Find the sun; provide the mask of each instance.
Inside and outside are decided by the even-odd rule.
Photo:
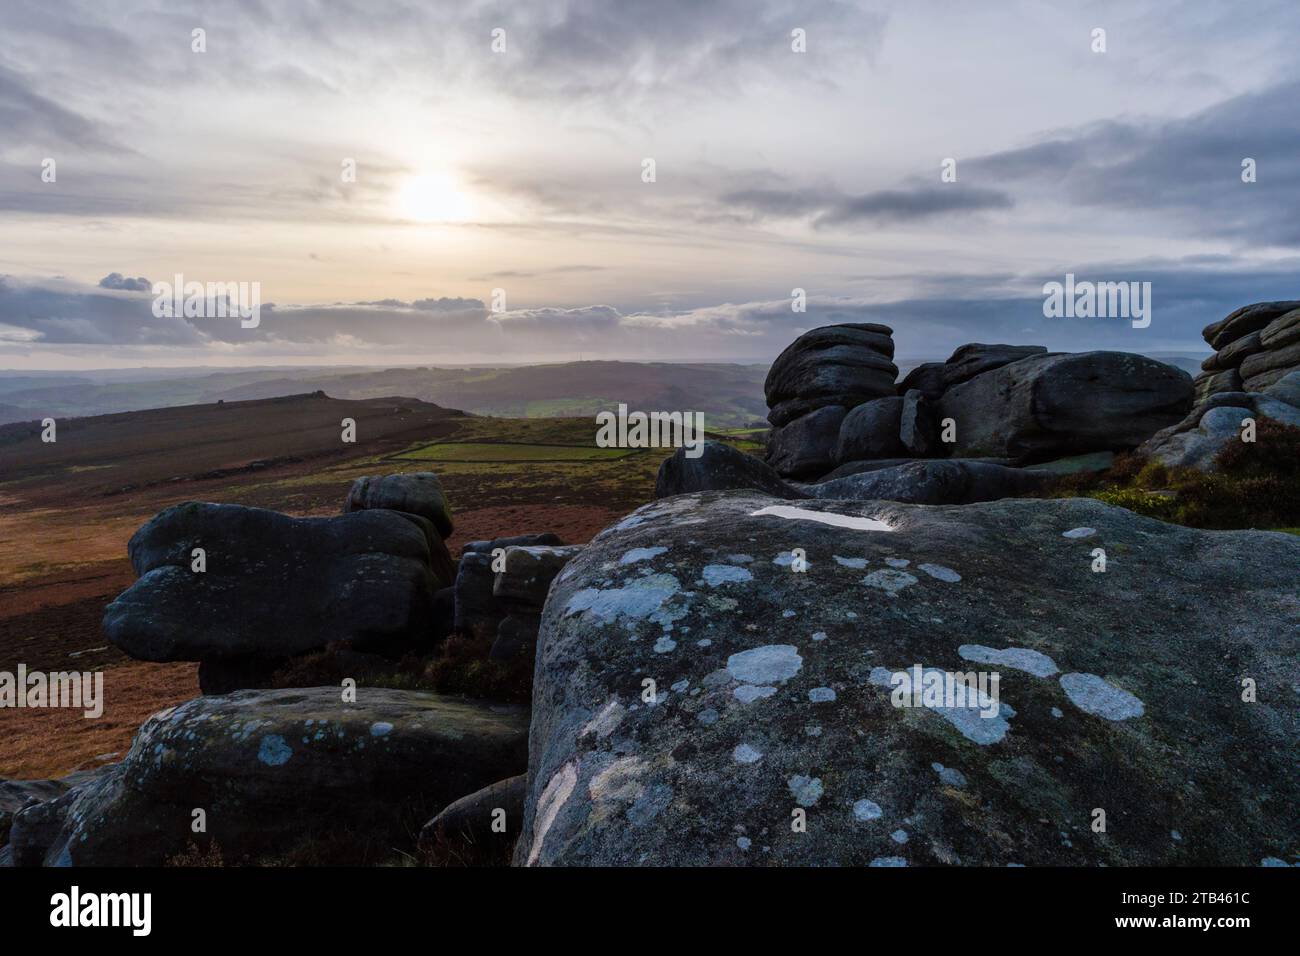
[[[396,197],[396,208],[401,217],[421,222],[449,222],[464,221],[470,218],[472,210],[468,197],[454,178],[442,173],[428,172],[410,177],[400,188]]]

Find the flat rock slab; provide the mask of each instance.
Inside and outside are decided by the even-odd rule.
[[[526,819],[515,862],[539,865],[887,865],[1257,865],[1267,857],[1291,859],[1300,845],[1300,779],[1294,753],[1300,729],[1300,537],[1270,532],[1206,532],[1169,525],[1089,499],[1018,500],[950,507],[838,501],[790,501],[747,492],[710,492],[657,500],[603,532],[557,577],[545,610],[536,666]],[[890,675],[912,668],[1000,675],[999,698],[987,709],[894,706]],[[1096,807],[1106,810],[1106,832],[1091,830]],[[1257,700],[1243,701],[1243,677],[1255,680]],[[1105,572],[1093,571],[1098,547],[1109,557]]]
[[[372,852],[386,858],[394,846],[413,846],[418,828],[436,808],[525,769],[528,716],[520,709],[448,698],[433,694],[361,687],[355,704],[343,703],[339,687],[235,692],[225,697],[202,697],[153,715],[141,728],[124,760],[88,784],[36,809],[32,819],[59,823],[43,853],[46,865],[161,865],[192,842],[214,841],[227,862],[290,851],[304,841],[356,840],[356,853]],[[207,838],[197,838],[190,828],[195,807],[206,811]],[[14,834],[22,837],[25,810],[15,817]]]

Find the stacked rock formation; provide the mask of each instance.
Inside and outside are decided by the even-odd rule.
[[[470,637],[493,638],[489,657],[495,661],[533,653],[541,614],[551,583],[567,562],[581,550],[581,546],[564,546],[555,534],[545,533],[471,542],[463,548],[455,585],[455,630]]]
[[[1196,405],[1185,418],[1156,434],[1139,449],[1143,455],[1172,467],[1190,467],[1205,471],[1215,470],[1219,453],[1241,438],[1247,419],[1267,419],[1300,428],[1300,300],[1260,302],[1242,307],[1203,329],[1203,337],[1216,351],[1202,363],[1202,372],[1194,379]]]
[[[898,370],[892,361],[894,346],[890,327],[868,323],[825,326],[807,332],[785,349],[772,365],[764,386],[772,430],[769,435],[768,460],[782,476],[799,477],[823,473],[834,466],[841,424],[850,410],[872,400],[894,395]]]
[[[432,472],[359,479],[350,490],[340,516],[305,518],[240,505],[187,502],[164,510],[142,526],[129,542],[129,555],[139,579],[106,608],[103,625],[107,640],[134,658],[151,661],[198,661],[200,686],[206,694],[224,694],[236,689],[268,686],[273,674],[291,659],[333,645],[353,651],[391,656],[429,651],[450,631],[450,615],[438,611],[448,601],[457,571],[443,540],[453,526],[439,482]]]
[[[899,466],[918,458],[980,459],[983,464],[1022,464],[1092,453],[1131,449],[1182,418],[1192,406],[1192,381],[1185,372],[1143,356],[1120,352],[1048,353],[1044,347],[972,343],[959,347],[946,362],[919,365],[894,387],[893,342],[889,328],[877,325],[843,325],[815,329],[798,338],[773,364],[766,383],[771,425],[766,462],[784,479],[838,478],[863,471],[862,464]],[[951,423],[951,434],[944,438],[944,421]]]
[[[1211,395],[1228,392],[1258,393],[1300,367],[1300,300],[1257,303],[1240,308],[1218,322],[1213,323],[1202,330],[1204,338],[1216,352],[1202,363],[1203,372],[1195,379],[1197,402],[1202,402]]]

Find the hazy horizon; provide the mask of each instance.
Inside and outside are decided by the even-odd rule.
[[[880,321],[894,328],[900,357],[942,357],[967,341],[1044,345],[1053,350],[1206,351],[1199,329],[1246,302],[1300,296],[1300,236],[1291,201],[1300,185],[1300,67],[1292,50],[1300,6],[1262,2],[1245,13],[1229,2],[1097,3],[1082,11],[1014,1],[991,9],[954,3],[752,1],[464,4],[263,3],[118,5],[10,0],[0,14],[0,218],[9,240],[0,251],[0,366],[15,371],[186,367],[512,365],[588,360],[767,363],[803,330],[838,321]],[[1141,329],[1122,319],[1046,319],[1041,286],[1069,274],[1092,281],[1152,283],[1152,324]],[[262,310],[256,329],[231,319],[155,316],[152,285],[179,276],[202,283],[258,283]],[[791,311],[792,289],[805,290],[807,312]],[[1258,168],[1255,182],[1242,181],[1246,158]]]

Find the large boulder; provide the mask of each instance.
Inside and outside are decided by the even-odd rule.
[[[1020,346],[997,344],[970,343],[957,348],[945,363],[925,363],[916,367],[903,378],[898,387],[900,396],[913,389],[919,390],[928,400],[937,400],[950,388],[983,373],[1031,356],[1045,354],[1047,350],[1042,346]]]
[[[441,841],[454,840],[459,837],[477,845],[489,844],[496,840],[515,842],[521,827],[526,793],[527,775],[521,774],[499,781],[457,800],[442,810],[422,828],[419,844],[427,848],[433,848]]]
[[[817,328],[803,334],[784,350],[771,366],[764,386],[771,424],[779,427],[820,408],[832,405],[851,407],[874,398],[894,394],[897,368],[892,361],[894,347],[891,328],[869,323],[852,323]]]
[[[1270,532],[1208,532],[1173,526],[1089,499],[1016,500],[952,507],[850,502],[793,502],[747,493],[712,492],[653,502],[596,537],[550,591],[536,666],[526,814],[515,862],[536,865],[1250,865],[1295,854],[1300,841],[1296,687],[1300,685],[1300,537]],[[913,669],[1001,677],[973,707],[895,695],[893,675]],[[1095,572],[1097,548],[1110,559],[1104,573]],[[1097,808],[1105,810],[1106,831],[1094,832]]]
[[[793,420],[784,425],[770,430],[767,442],[767,462],[781,475],[789,477],[804,477],[824,473],[836,465],[837,442],[846,413],[845,407],[838,405],[827,405]]]
[[[899,424],[899,439],[904,449],[913,456],[926,457],[937,454],[941,450],[940,439],[940,421],[934,404],[919,390],[912,389],[904,392]]]
[[[430,520],[444,539],[451,536],[453,529],[450,509],[439,480],[434,472],[415,472],[375,477],[363,477],[354,481],[345,500],[343,508],[344,513],[374,509],[387,509],[415,514]]]
[[[727,443],[710,440],[704,442],[701,454],[694,458],[687,456],[685,448],[679,448],[662,462],[656,478],[655,497],[660,498],[701,491],[752,488],[780,497],[796,498],[802,496],[784,481],[768,463]]]
[[[946,392],[940,402],[940,416],[956,421],[956,440],[951,453],[963,457],[989,456],[1036,460],[1095,451],[1133,449],[1161,429],[1180,421],[1192,407],[1192,379],[1186,372],[1144,356],[1130,353],[1100,351],[1083,353],[1058,353],[1026,358],[982,374]]]
[[[103,625],[107,640],[134,658],[152,661],[220,661],[273,660],[309,652],[339,641],[358,650],[392,653],[425,648],[432,644],[434,591],[450,582],[447,569],[436,575],[432,555],[439,555],[438,568],[451,568],[442,540],[427,519],[388,510],[361,511],[333,517],[297,518],[276,512],[230,504],[187,502],[164,510],[140,528],[129,542],[130,559],[139,579],[106,608]],[[194,549],[204,549],[205,571],[193,571]]]
[[[1023,495],[1040,489],[1054,476],[1029,469],[1009,467],[975,460],[916,460],[906,464],[816,483],[799,486],[803,491],[819,499],[885,500],[921,504],[963,504]]]
[[[834,449],[835,464],[864,460],[899,457],[906,452],[900,438],[900,423],[905,399],[895,396],[889,396],[861,404],[849,411],[840,425]]]
[[[243,691],[227,696],[198,698],[154,715],[141,727],[125,759],[83,786],[16,814],[12,834],[25,862],[79,866],[160,866],[194,843],[204,849],[213,843],[227,863],[310,851],[314,843],[352,865],[389,858],[393,847],[414,846],[417,822],[464,795],[524,769],[528,720],[523,710],[423,693],[373,688],[359,688],[357,703],[342,703],[340,688]],[[192,829],[195,809],[203,809],[207,833],[197,836]]]

